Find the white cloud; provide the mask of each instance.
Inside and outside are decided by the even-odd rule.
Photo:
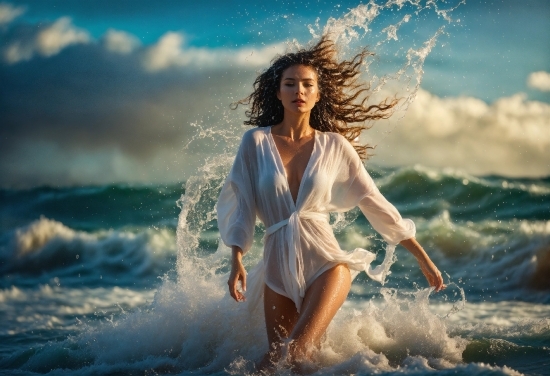
[[[149,71],[154,72],[164,70],[168,68],[190,66],[211,68],[216,67],[243,66],[252,67],[267,66],[275,54],[284,52],[285,46],[283,43],[269,45],[259,49],[253,48],[230,49],[224,48],[212,49],[206,48],[186,47],[184,35],[176,32],[168,32],[161,37],[157,43],[149,48],[146,53],[143,62],[145,68]]]
[[[384,164],[406,164],[417,163],[429,166],[459,168],[477,174],[495,173],[504,175],[525,176],[550,175],[550,161],[548,157],[550,146],[550,104],[536,101],[529,101],[523,93],[501,98],[490,105],[473,97],[459,97],[441,98],[420,89],[415,100],[408,110],[404,118],[397,121],[393,120],[388,124],[379,124],[365,134],[371,137],[371,143],[378,144],[373,161]],[[386,132],[391,128],[391,133]]]
[[[59,19],[49,27],[37,34],[36,43],[37,48],[43,56],[50,56],[58,53],[67,46],[75,44],[87,43],[91,40],[89,33],[85,30],[75,27],[72,23],[70,18],[67,17],[63,17]]]
[[[31,39],[16,41],[7,46],[4,50],[4,59],[9,63],[13,64],[22,61],[30,60],[36,54],[47,57],[57,54],[63,49],[71,45],[77,44],[81,44],[90,42],[91,38],[87,31],[76,27],[72,24],[71,19],[67,17],[62,17],[44,29],[39,31]]]
[[[156,71],[168,68],[173,65],[184,65],[189,62],[185,58],[183,51],[181,48],[184,40],[183,35],[175,32],[169,32],[162,36],[156,45],[152,46],[147,52],[144,63],[147,69],[151,71]]]
[[[531,88],[541,91],[546,92],[550,91],[550,73],[544,71],[532,72],[528,77],[527,85]]]
[[[24,7],[15,7],[12,5],[8,3],[0,3],[0,26],[5,25],[9,23],[19,16],[23,14],[26,10],[26,8]]]
[[[121,54],[128,54],[132,52],[141,45],[141,43],[138,38],[131,34],[124,31],[117,30],[113,29],[109,29],[105,34],[103,38],[103,41],[106,48],[109,51]]]

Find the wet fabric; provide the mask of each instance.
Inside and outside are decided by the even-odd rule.
[[[228,246],[239,246],[245,254],[252,245],[256,218],[260,219],[266,227],[263,260],[250,272],[248,284],[253,290],[247,294],[250,301],[259,299],[264,282],[274,291],[293,300],[299,312],[306,291],[313,281],[325,271],[340,263],[346,263],[355,276],[360,271],[364,271],[374,280],[382,280],[383,268],[371,268],[370,265],[376,255],[360,247],[348,252],[341,249],[334,235],[328,220],[330,212],[344,212],[358,206],[376,231],[392,246],[415,235],[415,225],[410,219],[403,219],[395,207],[384,198],[377,188],[352,145],[342,136],[336,133],[315,131],[313,149],[299,187],[296,202],[292,198],[284,167],[271,132],[271,127],[262,127],[249,130],[244,135],[233,165],[220,194],[217,205],[218,224],[222,240]]]

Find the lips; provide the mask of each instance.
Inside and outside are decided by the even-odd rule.
[[[295,103],[305,103],[305,101],[300,99],[297,99],[291,102]]]

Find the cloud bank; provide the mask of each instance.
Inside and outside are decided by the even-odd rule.
[[[151,72],[155,72],[171,68],[193,67],[196,68],[213,68],[222,65],[229,67],[257,67],[266,66],[274,55],[284,51],[284,44],[274,44],[260,49],[248,48],[243,48],[236,50],[222,48],[216,49],[187,47],[185,44],[185,37],[182,33],[174,32],[168,32],[160,38],[156,44],[147,49],[143,60],[145,68]]]
[[[476,174],[498,174],[510,176],[550,176],[550,161],[548,157],[548,151],[550,147],[550,104],[528,100],[526,95],[521,93],[508,97],[504,97],[490,104],[472,97],[458,97],[440,98],[424,90],[419,90],[416,99],[402,119],[376,125],[370,132],[370,141],[378,145],[371,162],[387,164],[401,164],[416,163],[438,167],[451,167],[464,170]]]
[[[133,34],[111,28],[97,41],[92,39],[88,32],[75,26],[68,18],[62,18],[52,23],[43,25],[17,25],[0,35],[0,46],[6,45],[0,67],[0,111],[3,119],[0,128],[0,186],[18,186],[105,183],[116,181],[183,181],[214,149],[208,140],[192,144],[186,152],[181,150],[194,133],[193,123],[202,123],[214,128],[222,128],[241,123],[240,112],[231,112],[228,104],[248,94],[243,82],[252,83],[256,70],[284,48],[283,44],[269,45],[258,49],[194,48],[186,46],[184,33],[168,32],[152,45],[144,47]]]
[[[43,29],[37,27],[25,36],[15,36],[14,40],[8,42],[8,44],[3,53],[5,62],[9,64],[14,64],[23,61],[27,61],[31,59],[36,55],[47,57],[58,54],[62,49],[75,44],[84,44],[90,42],[91,38],[87,31],[76,27],[72,24],[71,18],[63,17]]]
[[[223,137],[208,137],[182,147],[199,134],[227,131],[226,136],[242,134],[242,111],[228,111],[229,104],[249,94],[257,71],[267,66],[272,58],[285,50],[285,44],[279,43],[253,48],[212,48],[191,46],[184,32],[168,31],[152,44],[142,44],[139,38],[123,30],[111,29],[94,39],[88,31],[76,25],[67,16],[41,25],[12,22],[24,8],[1,5],[0,20],[5,20],[0,32],[0,110],[2,117],[0,127],[0,186],[18,186],[84,184],[101,184],[113,182],[160,182],[185,180],[207,159],[227,146]],[[387,122],[379,122],[364,135],[364,140],[378,146],[370,163],[390,165],[420,164],[437,167],[451,167],[477,174],[496,174],[522,176],[549,176],[550,172],[547,151],[550,146],[550,104],[529,99],[524,93],[503,97],[491,103],[472,97],[439,97],[421,88],[415,100],[401,120],[398,113]],[[528,86],[546,91],[548,72],[536,72],[529,76]]]

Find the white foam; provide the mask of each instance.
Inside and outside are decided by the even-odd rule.
[[[94,325],[94,321],[87,320],[82,317],[96,314],[100,316],[111,315],[119,315],[126,310],[134,310],[145,305],[152,300],[154,292],[150,290],[135,290],[117,287],[111,288],[66,288],[57,286],[43,285],[36,289],[12,287],[0,290],[0,310],[3,314],[3,319],[0,325],[0,335],[11,335],[45,329],[53,329],[67,331],[80,331],[79,320],[87,321],[89,325]],[[32,310],[28,305],[32,304]]]
[[[550,235],[550,221],[531,221],[523,220],[519,222],[519,230],[525,234],[529,235],[533,235],[537,234],[542,235]]]
[[[89,240],[90,238],[84,233],[78,233],[67,227],[61,223],[41,216],[40,219],[35,221],[23,228],[17,229],[15,234],[16,244],[16,249],[17,253],[20,257],[38,250],[53,239],[62,239],[68,241],[73,239],[78,236]]]
[[[141,237],[134,232],[124,231],[101,231],[94,233],[89,233],[81,231],[76,231],[55,220],[41,216],[40,219],[34,221],[25,227],[16,229],[14,234],[15,252],[18,257],[23,257],[27,255],[41,251],[45,246],[54,241],[61,241],[67,243],[74,241],[79,241],[83,243],[101,243],[103,247],[110,239],[121,238],[132,241]],[[175,249],[175,244],[173,240],[173,234],[167,229],[138,229],[137,233],[141,234],[146,233],[147,242],[153,253],[166,252],[173,252]]]
[[[5,259],[4,266],[9,273],[17,273],[41,275],[48,279],[50,271],[59,270],[58,277],[67,276],[75,277],[81,273],[91,278],[97,274],[106,273],[111,277],[118,278],[112,272],[113,268],[128,270],[135,275],[146,275],[152,272],[161,273],[168,270],[171,265],[171,260],[176,251],[176,246],[172,230],[168,229],[144,228],[134,228],[130,230],[102,230],[92,233],[74,230],[55,220],[43,217],[22,228],[14,230],[11,240],[3,250]]]
[[[250,314],[245,304],[234,303],[227,294],[222,279],[200,280],[193,270],[189,270],[189,279],[176,283],[166,281],[156,294],[153,303],[147,310],[131,313],[110,323],[89,330],[77,339],[77,343],[85,346],[97,363],[116,364],[168,357],[176,360],[178,369],[192,369],[197,372],[208,373],[232,369],[235,374],[250,368],[253,361],[258,360],[267,349],[267,342],[261,309]],[[435,369],[454,367],[462,362],[461,354],[467,343],[465,339],[450,335],[445,321],[430,311],[428,304],[429,291],[425,290],[414,295],[400,296],[393,290],[383,290],[385,301],[376,303],[369,302],[360,307],[344,306],[330,325],[320,351],[315,358],[316,365],[325,368],[319,374],[348,370],[375,372],[397,370],[401,367],[417,369],[420,363]]]

